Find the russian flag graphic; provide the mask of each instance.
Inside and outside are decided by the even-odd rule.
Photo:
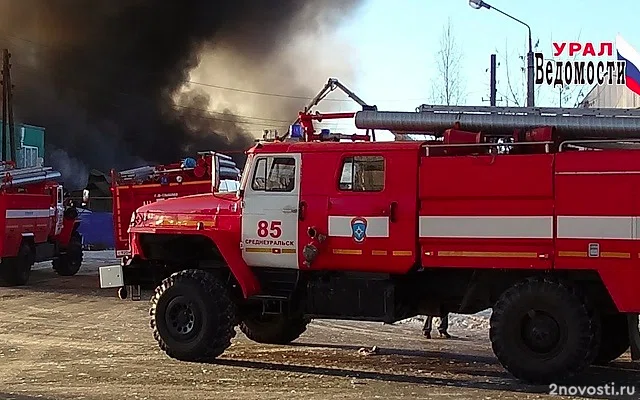
[[[630,90],[639,95],[640,95],[640,54],[632,47],[619,35],[616,38],[617,59],[626,61],[626,85]]]

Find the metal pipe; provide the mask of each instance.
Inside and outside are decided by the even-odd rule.
[[[396,132],[416,133],[429,132],[439,132],[453,127],[454,123],[460,123],[460,129],[477,132],[481,131],[496,135],[512,136],[514,129],[528,129],[543,126],[553,126],[558,134],[563,136],[585,138],[615,138],[636,137],[640,136],[640,117],[628,116],[566,115],[559,114],[555,115],[491,114],[444,112],[440,113],[432,112],[389,112],[361,111],[356,113],[355,124],[358,129],[381,129]]]
[[[14,179],[10,182],[4,183],[0,183],[0,187],[8,187],[21,185],[31,183],[41,182],[61,177],[60,173],[56,171],[55,171],[39,176],[25,176]]]

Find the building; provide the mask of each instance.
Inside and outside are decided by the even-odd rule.
[[[14,126],[16,154],[16,163],[19,168],[36,166],[38,162],[38,158],[42,158],[44,164],[44,146],[45,128],[35,126],[27,124],[17,123]],[[9,146],[9,127],[7,123],[7,143],[0,143],[0,154],[4,154],[5,146]]]
[[[605,84],[600,86],[596,85],[591,90],[580,103],[578,107],[593,108],[635,108],[640,109],[640,95],[636,94],[623,85],[613,85]]]

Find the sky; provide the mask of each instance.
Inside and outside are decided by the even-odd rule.
[[[455,40],[462,55],[461,79],[466,93],[464,105],[489,105],[489,75],[490,55],[496,52],[499,65],[497,70],[498,100],[507,92],[506,77],[507,64],[513,83],[524,97],[526,80],[518,70],[519,55],[525,56],[527,49],[527,28],[492,9],[472,9],[466,0],[365,0],[364,6],[339,30],[340,36],[353,47],[355,60],[353,81],[342,81],[369,104],[376,104],[379,110],[413,111],[420,104],[429,103],[433,79],[438,77],[436,59],[444,26],[450,18]],[[538,50],[551,59],[553,55],[553,42],[614,42],[618,33],[632,46],[640,51],[640,31],[637,27],[640,4],[637,0],[620,0],[613,2],[590,0],[538,0],[534,1],[514,0],[493,0],[486,2],[530,25],[534,44],[539,40]],[[559,91],[546,86],[536,91],[536,106],[559,106]],[[573,107],[581,88],[569,89],[572,99],[565,101],[564,107]],[[344,111],[357,111],[359,106],[347,104],[340,107]],[[507,105],[504,100],[497,105]]]

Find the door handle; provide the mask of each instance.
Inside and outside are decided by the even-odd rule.
[[[305,201],[300,201],[300,207],[299,205],[300,211],[298,215],[299,221],[303,221],[305,218],[306,211],[306,207],[307,205]]]
[[[297,208],[286,207],[282,209],[282,212],[287,213],[296,213],[298,211]]]
[[[397,203],[397,202],[393,201],[395,202],[391,202],[389,210],[389,221],[392,223],[396,222]]]

